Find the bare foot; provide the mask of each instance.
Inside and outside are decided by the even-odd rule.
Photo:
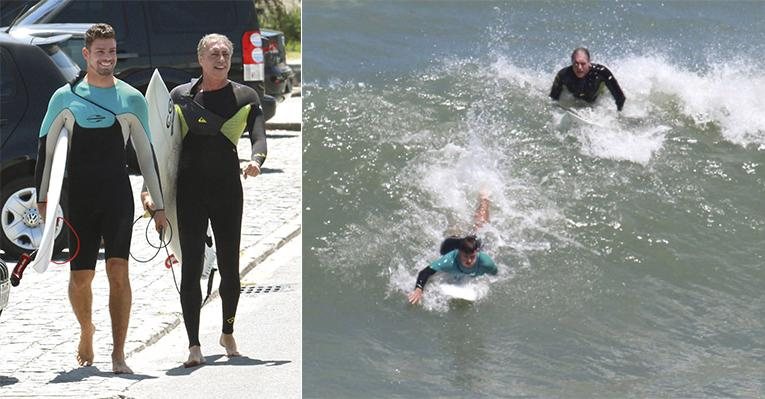
[[[80,340],[76,357],[77,361],[80,366],[90,366],[93,364],[94,356],[93,346],[92,344],[93,340],[93,336],[95,332],[95,326],[91,324],[90,328],[82,328],[81,333]]]
[[[116,357],[113,354],[112,358],[113,366],[113,372],[116,374],[133,374],[132,369],[128,367],[125,361],[124,355]]]
[[[193,346],[189,348],[189,356],[187,361],[183,363],[184,367],[187,368],[198,366],[204,364],[206,361],[201,352],[201,346]]]
[[[224,347],[226,351],[228,357],[235,357],[242,355],[238,352],[235,340],[232,334],[222,334],[219,341],[220,345]]]

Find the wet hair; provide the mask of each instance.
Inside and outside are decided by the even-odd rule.
[[[579,47],[575,49],[574,49],[571,55],[571,59],[572,63],[574,62],[574,58],[575,56],[578,52],[582,52],[587,56],[587,60],[590,61],[590,54],[588,49],[584,47]]]
[[[480,249],[481,245],[481,241],[474,235],[470,235],[462,239],[460,245],[459,250],[464,253],[471,254],[475,252]]]
[[[220,34],[216,33],[212,33],[206,35],[201,38],[198,44],[197,49],[197,53],[198,57],[202,55],[203,51],[208,47],[214,42],[218,41],[222,41],[228,48],[230,53],[233,55],[233,44],[227,36]]]
[[[86,31],[85,36],[85,47],[89,49],[94,41],[97,39],[115,39],[115,32],[112,26],[105,23],[99,23],[93,25]]]

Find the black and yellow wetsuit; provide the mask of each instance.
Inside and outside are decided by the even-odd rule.
[[[202,294],[199,283],[203,269],[204,251],[208,220],[214,233],[218,266],[221,278],[219,290],[223,309],[223,333],[232,334],[240,290],[239,267],[239,252],[243,203],[243,199],[237,143],[243,132],[248,131],[252,147],[252,160],[262,165],[265,160],[267,151],[264,119],[256,92],[251,88],[231,81],[221,89],[213,91],[200,91],[201,79],[177,87],[170,93],[180,118],[183,141],[178,174],[177,199],[177,213],[180,243],[183,257],[181,291],[181,303],[190,346],[199,345],[199,317],[202,300]]]
[[[626,100],[625,96],[620,87],[616,79],[608,68],[602,65],[593,63],[588,73],[582,78],[578,78],[573,71],[573,66],[569,66],[562,69],[557,73],[550,92],[550,97],[555,100],[559,100],[561,94],[564,87],[576,98],[584,100],[590,103],[594,102],[602,90],[603,86],[607,87],[614,99],[617,106],[617,109],[621,111]]]
[[[134,207],[132,191],[126,166],[126,142],[130,139],[135,149],[142,175],[158,209],[164,209],[159,178],[148,129],[148,108],[144,96],[137,90],[120,80],[115,80],[114,86],[105,88],[93,86],[81,79],[58,89],[51,98],[40,132],[38,156],[35,173],[38,202],[46,202],[53,152],[59,133],[64,126],[71,132],[66,170],[67,177],[68,207],[65,211],[80,240],[80,252],[71,262],[71,270],[94,270],[102,237],[104,244],[106,258],[128,259],[131,239]],[[74,249],[77,245],[75,235],[70,234],[69,248]]]

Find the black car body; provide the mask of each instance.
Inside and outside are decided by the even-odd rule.
[[[274,70],[264,67],[263,41],[253,1],[191,1],[183,2],[162,0],[124,1],[41,0],[18,18],[8,31],[13,36],[19,30],[34,31],[32,25],[73,23],[90,24],[98,22],[108,23],[114,27],[116,34],[118,62],[115,71],[115,76],[144,92],[155,68],[159,69],[169,89],[201,75],[201,69],[197,61],[196,46],[202,36],[209,33],[219,33],[227,36],[235,45],[235,51],[231,61],[230,79],[252,87],[258,92],[265,117],[269,119],[275,113],[276,99],[283,96],[284,84],[271,85],[265,81],[275,81],[265,74]]]
[[[76,76],[81,69],[56,45],[56,40],[65,40],[65,36],[34,40],[35,44],[21,42],[0,32],[0,110],[0,207],[0,242],[7,255],[16,256],[23,252],[30,252],[37,246],[44,226],[37,211],[34,176],[40,126],[48,106],[48,102],[54,91]],[[66,234],[60,233],[56,242],[56,249],[64,248]]]

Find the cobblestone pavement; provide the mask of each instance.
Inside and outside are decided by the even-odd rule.
[[[39,274],[30,269],[26,271],[20,286],[12,289],[8,305],[0,318],[0,397],[109,397],[122,390],[128,381],[155,377],[141,374],[141,370],[134,370],[137,374],[121,376],[112,373],[110,353],[112,348],[111,325],[108,310],[108,287],[102,251],[96,269],[96,276],[93,283],[93,319],[97,329],[94,338],[95,364],[91,367],[80,368],[76,363],[75,354],[79,338],[79,328],[67,297],[69,265],[51,265],[46,273]],[[301,136],[299,131],[268,130],[268,158],[259,177],[243,180],[244,204],[240,267],[242,276],[282,245],[299,234],[301,226]],[[129,262],[133,298],[130,324],[126,345],[127,362],[130,366],[130,356],[143,350],[182,323],[180,303],[171,271],[164,266],[164,255],[148,263]],[[144,234],[147,219],[139,222],[134,229],[131,250],[138,258],[148,258],[156,251],[148,246]],[[239,144],[239,158],[250,159],[249,138],[243,137]],[[142,184],[141,177],[131,177],[137,214],[141,208],[137,194]],[[175,275],[180,285],[180,269],[175,266]],[[219,281],[216,276],[214,296]]]

